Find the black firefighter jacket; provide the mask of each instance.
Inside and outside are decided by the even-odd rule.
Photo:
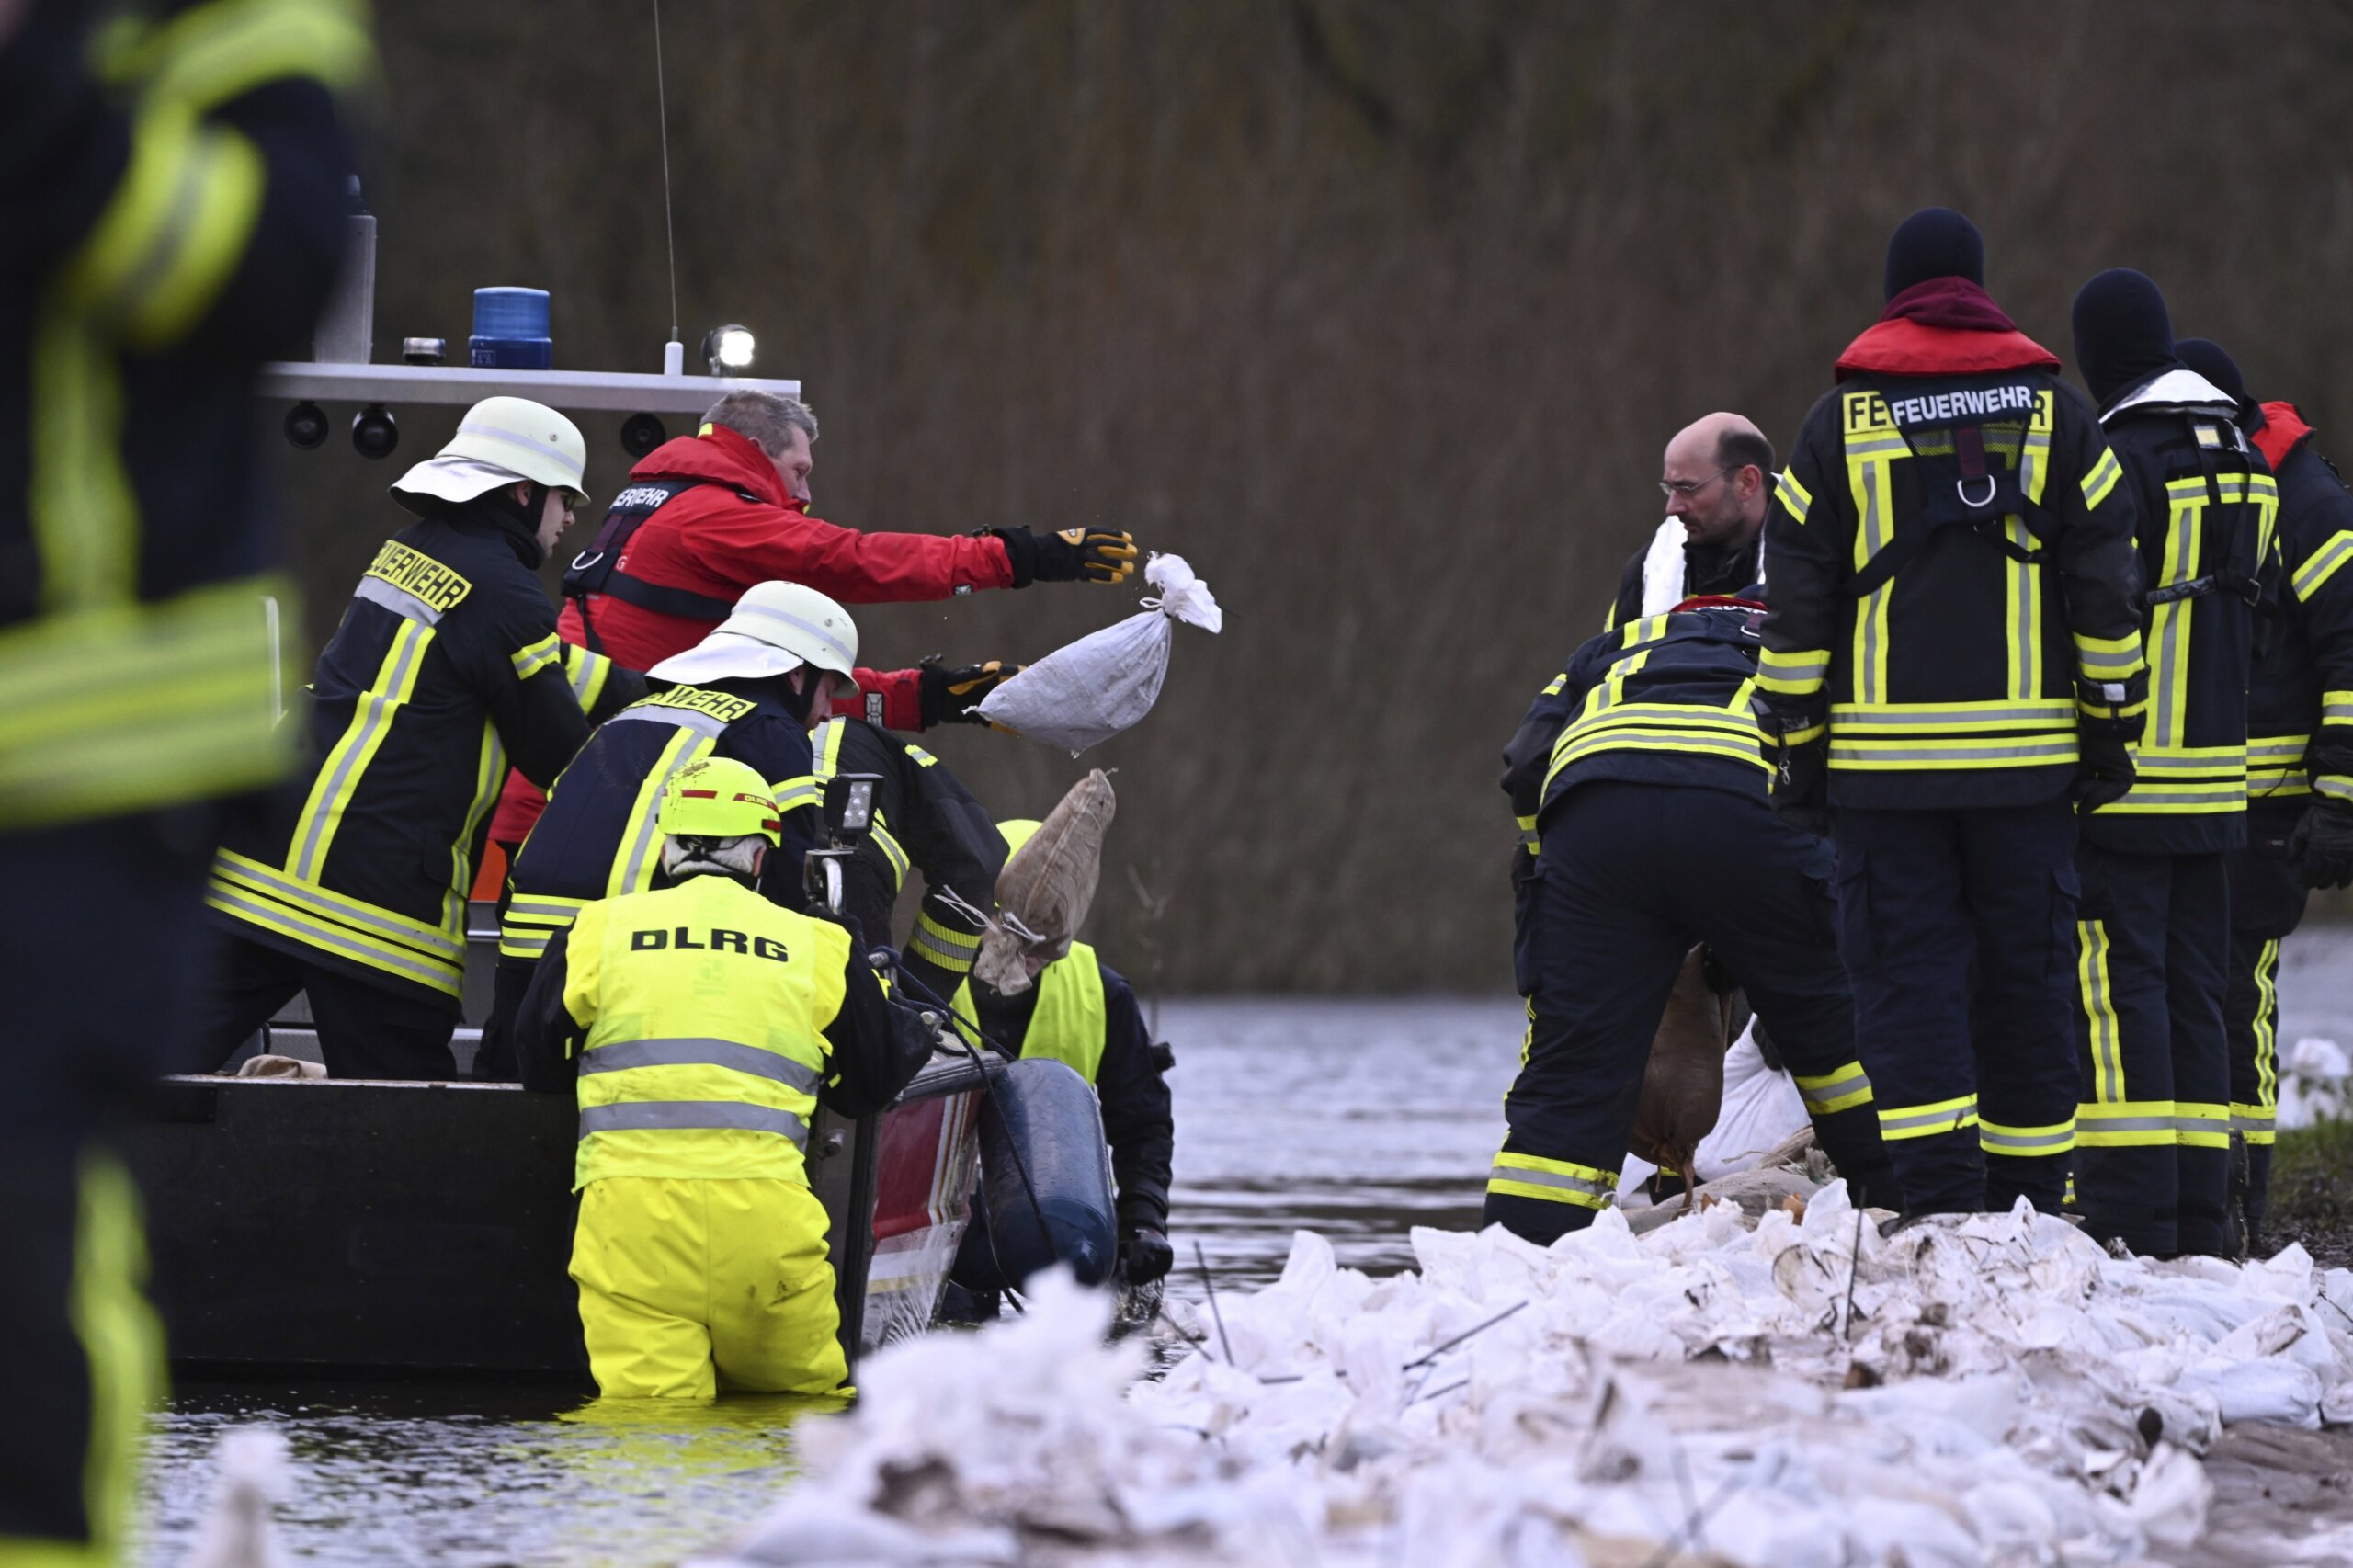
[[[2353,501],[2297,410],[2287,403],[2265,403],[2250,435],[2273,466],[2279,499],[2277,528],[2285,587],[2274,636],[2259,642],[2249,694],[2249,790],[2251,806],[2303,809],[2315,794],[2353,810]]]
[[[2257,600],[2276,596],[2278,490],[2266,460],[2237,429],[2237,406],[2228,394],[2186,369],[2172,368],[2120,395],[2100,418],[2134,497],[2144,583],[2147,718],[2131,792],[2082,819],[2086,841],[2125,853],[2212,853],[2245,844],[2247,773],[2248,701]]]
[[[232,836],[216,859],[207,901],[233,932],[384,988],[415,992],[458,1012],[464,958],[463,908],[494,804],[510,763],[542,786],[556,778],[589,734],[556,631],[556,613],[533,568],[540,551],[517,521],[476,502],[415,523],[382,546],[317,664],[309,709],[310,781],[290,832],[256,829]],[[631,683],[606,681],[605,702],[625,694]]]

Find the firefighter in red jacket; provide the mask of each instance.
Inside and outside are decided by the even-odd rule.
[[[669,440],[636,465],[590,546],[565,574],[561,636],[638,671],[694,646],[728,616],[745,589],[766,580],[799,582],[847,605],[931,601],[1040,582],[1120,582],[1134,574],[1137,550],[1127,532],[1082,528],[1040,534],[1023,528],[985,528],[968,536],[865,532],[810,516],[812,450],[819,425],[807,406],[794,399],[750,391],[729,393],[709,409],[698,436]],[[972,711],[993,687],[1019,666],[991,661],[972,666],[858,672],[860,699],[837,710],[891,728],[916,732],[945,722],[977,722]],[[519,845],[538,813],[543,798],[528,781],[511,775],[490,835],[500,845]]]

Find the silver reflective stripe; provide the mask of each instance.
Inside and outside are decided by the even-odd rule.
[[[2012,1152],[2057,1151],[2073,1146],[2075,1135],[2074,1127],[2046,1133],[2028,1134],[1991,1129],[1980,1123],[1980,1146],[1993,1152]]]
[[[1999,707],[1940,709],[1918,712],[1877,710],[1855,704],[1834,704],[1831,717],[1843,729],[1863,729],[1921,727],[1952,729],[1981,724],[2026,725],[2074,729],[2076,718],[2071,703],[2031,703]]]
[[[348,732],[336,744],[347,740],[331,779],[318,797],[323,804],[347,801],[362,755],[369,755],[376,732],[392,724],[404,700],[398,697],[412,665],[419,661],[432,633],[408,634],[404,628],[396,630],[393,648],[388,651],[389,673],[380,669],[381,687],[372,687],[358,698],[354,717],[355,736]],[[290,869],[297,878],[316,879],[323,856],[321,838],[331,812],[323,810],[305,822]]]
[[[1985,761],[2049,759],[2054,761],[2070,760],[2077,745],[2073,734],[2059,738],[1974,746],[1925,748],[1857,741],[1842,744],[1834,738],[1829,754],[1831,761],[1892,761],[1928,765]]]
[[[598,1046],[583,1052],[578,1070],[580,1075],[656,1066],[705,1065],[720,1067],[779,1082],[805,1094],[815,1095],[823,1080],[819,1072],[778,1052],[712,1038],[682,1038],[624,1041]]]
[[[1594,1197],[1607,1197],[1613,1189],[1611,1185],[1560,1173],[1529,1169],[1498,1164],[1491,1168],[1490,1182],[1507,1181],[1551,1187]]]
[[[2273,1130],[2276,1126],[2276,1112],[2267,1112],[2259,1114],[2241,1115],[2234,1114],[2231,1119],[2230,1125],[2234,1131],[2244,1131]]]
[[[579,1117],[579,1135],[583,1140],[598,1133],[656,1130],[741,1130],[782,1135],[798,1146],[805,1145],[807,1130],[802,1119],[790,1112],[730,1101],[667,1101],[628,1103],[582,1108]]]
[[[1867,702],[1884,699],[1878,667],[1880,636],[1873,611],[1882,602],[1889,585],[1884,583],[1858,605],[1857,613],[1862,632],[1861,656],[1856,675],[1857,694]],[[1863,469],[1864,508],[1862,520],[1866,566],[1889,542],[1881,518],[1881,483],[1886,468],[1881,462],[1868,462]]]
[[[380,577],[365,576],[354,592],[354,597],[374,603],[406,619],[426,626],[437,625],[443,612],[418,597]]]
[[[551,921],[570,925],[588,900],[549,897],[529,897],[518,895],[510,900],[506,915],[509,921]]]
[[[1882,1133],[1904,1131],[1912,1129],[1933,1128],[1955,1131],[1977,1119],[1976,1106],[1972,1103],[1963,1107],[1949,1107],[1923,1111],[1892,1114],[1882,1111],[1879,1118]]]
[[[2179,1124],[2177,1118],[2169,1116],[2155,1117],[2087,1117],[2079,1122],[2079,1131],[2090,1134],[2121,1131],[2174,1131]]]
[[[2133,789],[2126,799],[2131,806],[2167,805],[2203,807],[2218,811],[2231,810],[2245,805],[2245,787],[2241,784],[2207,792]]]
[[[665,706],[658,702],[635,704],[614,716],[606,722],[619,722],[631,721],[662,722],[694,731],[708,738],[717,738],[726,727],[727,722],[710,714],[687,709]]]

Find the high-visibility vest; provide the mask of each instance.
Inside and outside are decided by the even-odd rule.
[[[582,908],[568,937],[563,999],[572,1017],[588,1027],[578,1070],[579,1145],[574,1187],[609,1176],[806,1179],[803,1151],[830,1056],[824,1031],[840,1013],[850,949],[844,929],[779,908],[732,879],[703,874],[673,888],[597,901]]]
[[[1095,1082],[1107,1043],[1108,1014],[1101,968],[1092,947],[1074,941],[1066,956],[1045,966],[1037,979],[1038,999],[1020,1046],[1019,1059],[1049,1058],[1065,1062],[1091,1085]],[[970,982],[958,989],[957,1010],[966,1017],[974,1017]]]

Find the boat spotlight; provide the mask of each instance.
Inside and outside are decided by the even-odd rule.
[[[397,446],[398,438],[397,426],[390,410],[381,404],[370,404],[355,415],[351,429],[353,447],[361,456],[372,460],[380,460],[390,455]]]
[[[737,375],[748,369],[753,363],[756,346],[754,335],[746,327],[732,324],[713,328],[704,338],[701,350],[713,376]]]
[[[628,455],[633,459],[642,459],[649,455],[666,440],[666,430],[661,420],[651,413],[640,413],[632,415],[623,423],[620,434],[620,442]]]
[[[327,437],[329,428],[326,415],[314,403],[303,402],[289,409],[283,423],[283,432],[290,443],[301,449],[314,449],[323,444]]]

